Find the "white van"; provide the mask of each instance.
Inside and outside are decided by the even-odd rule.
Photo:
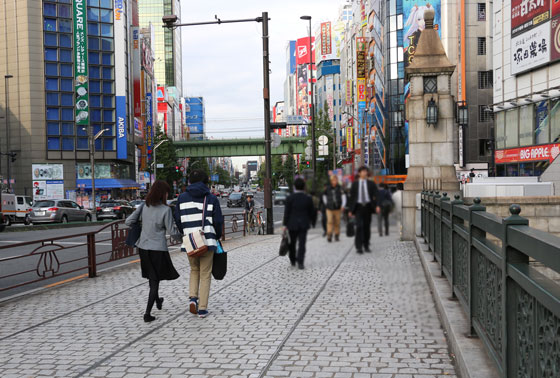
[[[5,193],[2,193],[2,212],[4,216],[4,221],[7,226],[13,223],[20,222],[26,223],[26,216],[31,210],[32,205],[32,201],[31,197],[22,195],[17,195]]]

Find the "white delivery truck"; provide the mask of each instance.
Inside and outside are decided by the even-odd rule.
[[[4,222],[7,227],[13,223],[22,222],[27,224],[26,216],[31,210],[32,205],[32,201],[30,196],[18,195],[6,193],[2,193],[2,213],[4,217]]]

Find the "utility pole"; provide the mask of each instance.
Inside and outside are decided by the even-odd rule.
[[[268,23],[268,12],[262,12],[262,29],[263,51],[263,95],[264,111],[265,133],[265,155],[266,173],[264,186],[265,192],[265,198],[266,218],[267,234],[274,234],[274,220],[273,215],[272,192],[271,180],[272,174],[272,166],[270,116],[270,93],[269,70],[269,46]]]
[[[11,192],[11,159],[12,157],[9,150],[10,142],[10,136],[9,113],[9,98],[8,83],[8,79],[13,78],[13,75],[8,74],[4,76],[5,80],[5,102],[6,100],[5,109],[5,115],[6,137],[6,154],[7,174],[8,178],[7,179],[7,184],[8,192]]]
[[[206,25],[234,23],[257,22],[262,22],[263,56],[263,82],[264,80],[263,90],[265,130],[265,158],[266,164],[265,191],[265,208],[267,211],[266,221],[267,227],[267,234],[273,234],[274,226],[272,196],[271,179],[272,174],[271,159],[270,111],[269,53],[268,16],[268,12],[262,12],[262,17],[258,17],[251,19],[222,20],[215,15],[215,21],[188,23],[177,23],[178,19],[178,15],[166,15],[162,17],[163,27],[171,29],[178,27],[185,27]]]

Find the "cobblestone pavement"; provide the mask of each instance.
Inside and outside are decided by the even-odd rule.
[[[340,243],[329,243],[314,230],[309,237],[305,271],[290,268],[287,258],[277,256],[279,236],[254,236],[228,243],[229,272],[224,281],[213,281],[209,308],[211,315],[205,319],[196,318],[187,311],[187,258],[179,252],[171,256],[181,275],[180,280],[162,282],[160,290],[165,300],[163,311],[153,310],[157,320],[146,325],[142,318],[148,289],[136,264],[106,272],[96,279],[88,279],[1,304],[0,353],[0,377],[51,377],[55,376],[88,377],[340,377],[449,377],[455,374],[444,335],[413,244],[398,241],[397,237],[374,237],[372,254],[357,255],[350,240],[344,237]]]

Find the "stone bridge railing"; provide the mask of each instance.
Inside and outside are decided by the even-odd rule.
[[[510,216],[503,219],[487,212],[477,197],[472,206],[465,206],[457,195],[453,201],[444,193],[423,191],[421,195],[421,229],[422,235],[440,266],[441,274],[446,277],[452,287],[453,295],[458,299],[469,318],[471,333],[481,339],[502,377],[560,377],[560,285],[555,278],[560,272],[560,238],[545,232],[529,227],[528,220],[520,216],[521,208],[517,205],[510,205]]]

